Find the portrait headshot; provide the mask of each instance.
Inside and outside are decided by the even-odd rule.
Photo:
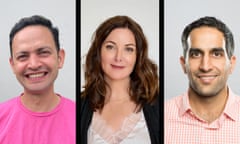
[[[76,34],[75,19],[75,1],[71,0],[67,2],[59,1],[48,1],[44,0],[40,2],[27,0],[26,1],[16,2],[14,4],[9,1],[0,3],[0,7],[3,11],[0,16],[2,18],[1,33],[0,63],[2,75],[0,79],[1,91],[2,95],[0,98],[0,107],[1,111],[0,116],[0,143],[3,144],[41,144],[45,143],[72,144],[76,143],[76,93],[76,77],[75,73],[76,59],[75,32]]]
[[[187,144],[198,143],[204,143],[208,144],[215,143],[223,144],[228,143],[240,143],[239,137],[240,133],[238,127],[240,123],[239,117],[240,97],[240,89],[238,85],[240,82],[239,76],[240,71],[239,67],[240,45],[239,36],[240,38],[240,31],[239,27],[240,21],[235,15],[239,10],[238,6],[239,2],[229,2],[215,0],[211,1],[204,0],[200,2],[187,0],[188,1],[181,2],[174,0],[165,1],[164,32],[165,45],[164,48],[164,85],[165,89],[164,94],[164,138],[165,144],[183,143]]]
[[[183,56],[183,50],[181,42],[181,38],[182,32],[185,26],[195,20],[201,17],[208,16],[213,16],[221,20],[229,26],[234,36],[235,40],[235,48],[234,52],[237,57],[237,61],[240,54],[239,44],[240,42],[238,39],[240,34],[239,24],[240,20],[236,19],[233,20],[232,17],[235,13],[239,11],[237,6],[239,2],[227,3],[229,2],[217,2],[217,0],[208,1],[204,0],[207,4],[200,2],[195,2],[188,0],[183,2],[179,2],[176,0],[165,0],[164,27],[164,61],[165,62],[164,67],[164,88],[165,86],[164,96],[165,100],[169,99],[178,95],[182,93],[188,86],[188,81],[187,76],[183,73],[179,59],[182,54]],[[240,72],[240,62],[236,62],[235,69],[229,78],[228,82],[237,94],[240,94],[240,89],[238,86],[238,82],[240,82],[240,79],[238,79],[238,75]],[[185,6],[189,6],[189,10],[185,10],[181,9]],[[223,11],[221,10],[227,7],[227,11]],[[219,4],[215,7],[216,2]]]
[[[34,15],[41,15],[51,20],[54,26],[56,26],[59,30],[59,37],[60,47],[65,50],[65,59],[63,68],[59,70],[58,77],[55,83],[55,90],[65,96],[75,101],[76,82],[75,78],[76,72],[75,63],[76,59],[75,48],[76,19],[75,21],[76,9],[75,0],[65,1],[60,1],[54,0],[50,1],[44,0],[40,2],[36,1],[27,0],[20,2],[15,1],[13,5],[13,3],[9,1],[1,2],[0,7],[3,11],[0,15],[2,19],[1,33],[0,42],[1,40],[0,53],[0,62],[2,77],[0,77],[0,81],[1,89],[2,96],[0,98],[0,102],[6,101],[8,99],[16,96],[23,91],[22,86],[18,82],[11,68],[9,61],[10,54],[9,37],[10,32],[13,27],[17,22],[19,20],[24,17],[28,17]],[[66,84],[68,85],[66,88]]]
[[[81,94],[80,117],[80,129],[81,143],[150,143],[159,143],[159,137],[160,133],[159,126],[159,42],[159,1],[152,2],[140,1],[115,1],[107,0],[103,1],[91,0],[83,0],[81,3]],[[101,9],[107,6],[108,8]],[[147,11],[142,11],[143,8]]]

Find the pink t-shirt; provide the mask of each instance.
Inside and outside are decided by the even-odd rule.
[[[43,112],[39,113],[33,112],[27,109],[22,105],[20,100],[20,96],[0,104],[0,144],[75,144],[76,138],[76,111],[74,102],[61,96],[60,95],[61,100],[59,105],[55,109],[50,112]]]

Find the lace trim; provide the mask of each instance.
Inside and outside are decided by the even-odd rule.
[[[103,119],[102,118],[98,113],[94,112],[92,124],[92,129],[94,133],[94,134],[98,134],[100,136],[107,142],[113,144],[119,144],[122,140],[128,136],[137,124],[139,121],[142,115],[141,114],[142,111],[138,113],[134,113],[125,118],[121,127],[119,131],[113,132],[113,130],[107,124],[105,120]]]

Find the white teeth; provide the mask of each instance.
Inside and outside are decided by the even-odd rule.
[[[30,73],[29,78],[36,78],[41,77],[45,74],[43,73],[40,73],[36,74],[31,74]]]
[[[214,78],[216,76],[201,76],[199,77],[204,79],[205,78]]]
[[[205,83],[209,83],[215,79],[217,77],[213,76],[203,76],[199,77],[202,82]]]
[[[213,79],[215,77],[199,77],[202,79]]]

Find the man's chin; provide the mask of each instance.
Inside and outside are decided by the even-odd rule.
[[[192,88],[193,90],[198,96],[203,97],[212,97],[218,95],[218,93],[222,90],[216,90],[216,88],[208,86],[209,87],[203,86],[200,87]]]
[[[196,92],[199,96],[204,97],[213,97],[217,95],[219,95],[217,94],[221,91],[215,91],[217,90],[212,91],[214,90],[212,89],[208,90],[196,90]]]
[[[25,91],[29,93],[35,94],[39,94],[46,93],[47,88],[46,87],[34,86],[35,87],[31,86],[33,87],[25,87]]]

